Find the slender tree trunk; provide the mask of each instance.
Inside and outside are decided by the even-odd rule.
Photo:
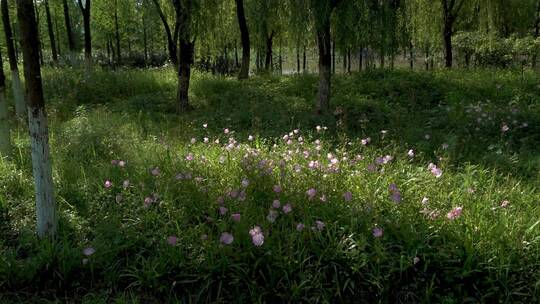
[[[68,41],[68,45],[69,51],[68,55],[69,61],[70,61],[72,65],[75,61],[75,43],[71,25],[71,21],[68,3],[67,0],[63,0],[63,5],[65,24]]]
[[[235,63],[235,68],[238,69],[240,67],[238,53],[238,49],[236,39],[235,42],[234,47]]]
[[[299,75],[300,71],[300,53],[299,46],[297,44],[296,50],[296,54],[297,68],[297,72]]]
[[[166,17],[159,3],[159,0],[152,0],[154,4],[162,22],[165,30],[167,42],[167,47],[169,54],[170,59],[172,64],[176,67],[178,63],[177,43],[178,33],[178,20],[176,23],[174,31],[174,37],[171,30]]]
[[[317,37],[319,53],[319,84],[318,99],[316,105],[316,109],[318,113],[325,113],[329,111],[330,107],[331,81],[332,55],[331,49],[330,24],[330,17],[328,14],[328,19],[317,31]]]
[[[241,34],[242,50],[242,63],[239,74],[238,79],[247,79],[249,76],[250,52],[250,40],[248,28],[244,10],[243,0],[236,0],[237,17],[239,24]]]
[[[345,52],[343,52],[343,72],[344,74],[347,70],[347,53]]]
[[[303,51],[303,72],[306,73],[307,71],[307,67],[306,69],[307,64],[306,47],[304,44]]]
[[[37,26],[35,17],[34,8],[32,0],[17,0],[17,7],[18,18],[22,35],[21,39],[24,59],[24,68],[26,83],[26,89],[28,93],[28,120],[31,143],[33,175],[35,180],[37,223],[37,233],[39,237],[54,237],[56,231],[57,223],[56,208],[53,195],[52,167],[50,158],[47,122],[41,79],[41,74],[39,60],[39,42],[37,34]]]
[[[0,53],[0,157],[10,157],[12,149],[11,142],[10,129],[8,115],[8,109],[6,97],[6,79],[3,67],[3,61]]]
[[[40,29],[40,19],[39,8],[37,4],[37,0],[34,0],[35,14],[36,21],[38,32],[37,32],[39,44],[39,54],[40,64],[42,65],[44,64],[43,49],[43,48]]]
[[[9,13],[9,8],[7,0],[1,0],[0,4],[2,13],[2,19],[3,23],[6,42],[7,50],[11,73],[12,79],[12,87],[14,98],[15,103],[16,115],[19,119],[24,119],[26,112],[26,108],[24,99],[24,95],[19,74],[15,46],[15,42],[12,31]]]
[[[348,61],[347,71],[350,75],[351,71],[351,50],[352,49],[348,48],[347,53],[348,60],[347,63]]]
[[[51,47],[53,63],[56,65],[58,62],[58,55],[56,47],[56,43],[53,26],[50,10],[49,4],[49,0],[45,0],[44,3],[46,14],[49,38]]]
[[[335,74],[336,70],[336,57],[335,46],[335,42],[333,41],[331,41],[331,45],[332,47],[331,52],[332,60],[331,64],[332,68],[332,74]]]
[[[535,20],[535,24],[534,28],[535,28],[534,34],[534,38],[538,38],[540,35],[540,1],[537,2],[537,7]],[[532,67],[533,69],[536,68],[537,64],[537,60],[538,54],[536,51],[533,55],[532,60]]]
[[[146,22],[146,18],[144,18],[144,13],[142,17],[143,27],[143,35],[144,53],[144,60],[145,66],[149,65],[147,64],[149,55],[148,50],[148,39]]]
[[[58,38],[56,42],[57,44],[56,43],[57,52],[58,56],[62,56],[62,53],[60,43],[60,38],[58,26],[57,17],[56,12],[54,15],[54,21],[55,19],[54,26],[57,39]]]
[[[273,31],[272,31],[266,40],[266,51],[265,66],[265,70],[267,71],[271,71],[272,68],[271,63],[272,65],[273,47],[273,37],[275,32]]]
[[[279,72],[281,76],[283,69],[283,62],[282,49],[281,40],[280,38],[279,52],[278,61],[279,59],[278,65],[279,63]]]
[[[409,44],[409,61],[410,69],[413,70],[414,68],[414,49],[412,41],[410,41]]]
[[[91,72],[92,62],[92,52],[91,31],[90,22],[91,14],[90,16],[91,8],[91,0],[85,0],[85,5],[83,5],[82,0],[77,0],[83,16],[84,35],[85,47],[85,64],[86,76],[89,78]]]
[[[115,10],[114,14],[115,24],[115,30],[116,46],[116,50],[118,62],[119,65],[121,65],[122,59],[121,51],[120,34],[119,28],[118,13],[118,5],[117,1],[119,0],[115,0]]]
[[[362,71],[363,55],[363,47],[360,47],[359,50],[359,54],[358,58],[359,62],[358,67],[358,71],[360,72]]]

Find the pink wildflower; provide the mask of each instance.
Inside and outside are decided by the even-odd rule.
[[[453,220],[461,216],[462,212],[462,207],[455,207],[447,214],[447,218],[451,220]]]
[[[234,239],[233,235],[227,232],[223,232],[220,237],[220,241],[222,244],[229,245],[233,243]]]

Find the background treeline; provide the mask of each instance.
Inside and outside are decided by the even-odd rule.
[[[397,64],[430,68],[438,66],[491,66],[506,67],[524,64],[535,67],[539,48],[540,0],[355,0],[333,1],[309,0],[243,0],[243,4],[250,41],[252,71],[280,71],[291,72],[315,69],[317,50],[316,31],[325,10],[331,9],[330,28],[331,37],[332,71],[346,71],[377,67],[393,67]],[[176,51],[176,41],[182,34],[176,18],[175,1],[186,14],[189,7],[189,31],[194,43],[194,60],[198,68],[220,74],[232,74],[239,70],[242,58],[242,41],[235,0],[92,0],[90,10],[92,57],[97,64],[113,67],[122,66],[146,67],[163,65],[171,60],[171,53]],[[75,64],[77,57],[81,57],[85,47],[83,10],[76,0],[35,0],[35,6],[38,19],[42,61]],[[20,51],[18,25],[13,24],[17,55]]]

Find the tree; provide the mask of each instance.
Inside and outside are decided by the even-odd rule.
[[[161,20],[166,33],[167,39],[167,45],[170,59],[174,66],[177,66],[178,62],[177,44],[179,31],[179,27],[178,18],[176,20],[173,33],[171,31],[168,20],[158,0],[152,0],[155,6]],[[176,0],[173,0],[173,3],[176,3]]]
[[[85,63],[86,73],[88,77],[91,71],[92,59],[92,50],[91,29],[90,25],[91,11],[91,0],[84,0],[85,2],[83,5],[83,0],[77,0],[80,9],[82,13],[83,18],[84,30],[84,35]]]
[[[189,97],[188,95],[191,75],[191,66],[194,60],[194,53],[195,41],[192,37],[192,1],[194,0],[173,0],[179,30],[178,61],[178,83],[177,100],[179,112],[185,112],[190,110]]]
[[[1,0],[0,3],[2,14],[2,19],[3,23],[7,49],[10,67],[12,78],[12,87],[15,103],[16,113],[17,117],[22,119],[26,114],[26,110],[25,106],[24,95],[19,75],[13,35],[9,13],[8,0]]]
[[[454,25],[456,20],[459,15],[461,9],[466,0],[440,0],[442,6],[443,28],[443,36],[445,55],[445,65],[447,68],[451,68],[453,63],[452,38],[454,31]]]
[[[74,55],[75,49],[75,44],[73,35],[72,30],[71,21],[68,3],[67,0],[63,0],[63,7],[65,23],[66,30],[70,55],[70,57]]]
[[[235,0],[236,4],[238,21],[241,34],[242,48],[243,49],[242,54],[242,63],[241,68],[239,74],[239,79],[247,79],[249,76],[250,52],[250,41],[248,28],[244,10],[244,5],[243,0]]]
[[[56,65],[58,61],[58,56],[55,39],[53,25],[50,10],[49,4],[49,0],[44,0],[44,4],[46,13],[47,24],[50,43],[51,47],[53,61]]]
[[[6,79],[3,66],[3,61],[0,53],[0,156],[9,156],[11,153],[11,148],[10,131],[8,115],[8,110],[6,98],[6,86],[5,79]]]
[[[37,233],[39,237],[54,237],[56,232],[57,224],[56,208],[53,193],[52,169],[49,148],[48,131],[42,86],[40,65],[39,58],[39,40],[37,34],[37,25],[35,15],[33,0],[17,0],[17,10],[21,33],[21,40],[24,62],[24,71],[26,83],[28,114],[28,121],[31,144],[33,173],[35,181],[37,219]]]
[[[316,110],[319,114],[328,112],[330,108],[331,84],[331,68],[332,64],[331,49],[331,44],[330,23],[332,13],[341,1],[342,0],[332,0],[328,1],[324,0],[310,0],[310,4],[315,23],[316,32],[319,56],[319,88],[316,103]]]

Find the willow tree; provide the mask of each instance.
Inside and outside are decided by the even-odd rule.
[[[12,146],[11,147],[10,131],[7,101],[6,100],[6,79],[3,66],[3,61],[0,53],[0,157],[4,156],[8,156],[11,154]]]
[[[91,72],[92,62],[92,42],[90,21],[91,17],[91,0],[77,0],[80,9],[83,17],[84,37],[84,48],[85,66],[86,72],[87,78]]]
[[[341,1],[342,0],[310,0],[310,7],[315,26],[318,47],[319,59],[319,86],[316,104],[316,109],[317,113],[327,113],[330,109],[331,85],[331,68],[332,64],[331,49],[331,36],[330,31],[332,14]]]
[[[32,0],[17,0],[17,6],[18,20],[20,25],[22,52],[23,50],[25,82],[27,94],[28,118],[31,146],[33,174],[35,182],[37,221],[37,232],[39,237],[46,237],[55,235],[57,224],[56,208],[53,195],[53,190],[52,169],[49,148],[48,130],[41,78],[38,31],[35,15],[34,5]]]
[[[453,60],[452,37],[455,32],[455,25],[456,21],[460,15],[463,6],[467,0],[440,0],[442,9],[443,31],[443,36],[445,55],[445,65],[447,68],[451,68],[453,64]]]
[[[25,106],[24,95],[19,74],[13,34],[11,25],[9,9],[8,2],[7,0],[1,0],[0,3],[1,8],[4,31],[9,62],[10,66],[12,83],[12,88],[14,97],[16,113],[17,117],[24,118],[26,113]]]
[[[236,6],[237,17],[240,31],[241,35],[242,49],[242,62],[240,70],[238,77],[240,79],[247,79],[249,76],[250,52],[250,40],[247,22],[245,14],[244,5],[244,0],[235,0]]]
[[[173,65],[177,67],[178,61],[178,54],[177,49],[178,45],[179,25],[178,14],[175,12],[174,17],[172,22],[165,9],[164,8],[168,7],[168,4],[163,4],[158,0],[152,0],[152,1],[161,20],[166,34],[167,42],[167,46],[169,54],[169,58]],[[174,21],[174,27],[171,31],[171,25]],[[173,0],[173,4],[177,5],[177,1]]]

